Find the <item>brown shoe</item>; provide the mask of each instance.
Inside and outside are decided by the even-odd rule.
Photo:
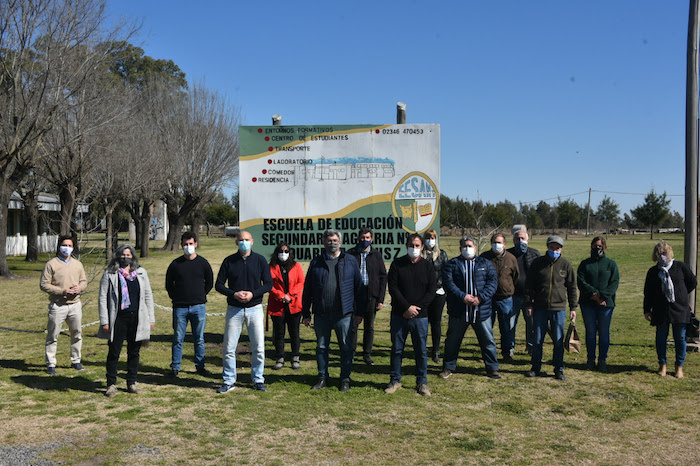
[[[431,393],[427,385],[428,384],[419,384],[416,389],[418,394],[422,396],[431,396]]]
[[[135,382],[134,384],[128,385],[127,390],[128,393],[134,394],[138,394],[142,391],[136,386]]]
[[[501,379],[502,377],[498,370],[494,370],[492,371],[488,371],[486,376],[492,379]]]
[[[439,377],[443,378],[444,379],[448,378],[452,375],[452,371],[446,368],[445,368],[439,373]]]
[[[667,365],[664,364],[660,364],[657,373],[660,376],[666,376],[667,370]]]
[[[676,366],[675,369],[675,377],[681,379],[679,378],[684,378],[683,367],[684,366]]]
[[[394,393],[402,387],[401,383],[397,381],[391,381],[385,389],[384,392],[387,394],[392,394]]]

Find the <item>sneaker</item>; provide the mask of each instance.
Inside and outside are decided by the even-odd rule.
[[[402,387],[401,383],[397,381],[391,381],[385,389],[384,391],[386,394],[390,394],[394,393]]]
[[[257,391],[266,392],[267,390],[267,389],[264,383],[259,382],[254,384],[253,389]]]
[[[428,384],[421,384],[417,386],[416,390],[419,395],[424,396],[431,396],[431,393],[427,385]]]
[[[445,379],[449,378],[452,374],[452,371],[446,368],[445,368],[439,373],[439,377]]]
[[[365,354],[363,357],[363,362],[364,360],[365,364],[372,366],[376,364],[369,354]]]
[[[563,381],[566,380],[563,370],[555,370],[554,373],[554,378],[557,380]]]
[[[546,377],[547,375],[545,371],[531,369],[531,370],[525,373],[525,376],[530,378],[537,377]]]
[[[196,372],[201,376],[208,377],[212,377],[212,373],[202,366],[203,367],[196,367]]]
[[[80,362],[78,363],[74,363],[70,366],[74,369],[78,371],[82,371],[85,369],[81,363]]]
[[[56,375],[55,367],[53,366],[48,366],[46,372],[48,375],[52,376]]]
[[[217,391],[217,393],[222,394],[224,394],[235,389],[235,387],[232,383],[231,385],[224,383]]]
[[[492,379],[501,379],[502,377],[498,370],[495,370],[491,371],[487,371],[487,377],[491,378]]]
[[[128,393],[135,394],[139,394],[141,391],[136,385],[135,383],[128,385],[127,390]]]
[[[313,386],[311,388],[312,390],[316,390],[325,389],[327,386],[327,380],[324,378],[319,378],[318,382]]]
[[[172,378],[177,378],[179,374],[179,370],[173,369],[172,369],[169,374],[169,377]]]
[[[105,393],[105,396],[108,397],[112,397],[116,395],[117,393],[117,386],[113,384],[111,385],[109,385]]]
[[[345,392],[349,390],[350,388],[350,382],[346,380],[341,382],[339,390],[341,392]]]
[[[295,358],[294,356],[291,364],[291,368],[294,370],[296,370],[300,369],[300,363],[299,358],[297,355]]]
[[[284,358],[279,358],[276,362],[276,364],[271,368],[274,370],[278,370],[283,368],[284,364]]]

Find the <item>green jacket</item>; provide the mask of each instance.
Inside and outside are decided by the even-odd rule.
[[[576,310],[578,306],[577,300],[576,277],[571,263],[561,255],[555,262],[547,254],[534,260],[527,274],[527,292],[526,301],[536,309],[559,311],[566,309],[567,300],[570,310]]]
[[[600,257],[590,257],[581,262],[578,268],[577,275],[577,282],[580,293],[579,303],[583,305],[596,306],[600,305],[590,297],[597,292],[601,299],[606,301],[606,307],[613,308],[615,305],[615,298],[617,289],[619,285],[619,271],[615,261],[605,256]]]

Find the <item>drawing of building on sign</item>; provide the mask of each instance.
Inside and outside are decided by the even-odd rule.
[[[395,174],[394,161],[389,159],[382,159],[379,161],[375,159],[354,159],[342,158],[331,162],[327,159],[315,160],[310,164],[298,165],[294,165],[294,177],[295,185],[302,180],[317,180],[342,181],[354,179],[393,178]]]

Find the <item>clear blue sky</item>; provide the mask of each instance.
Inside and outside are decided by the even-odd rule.
[[[580,204],[586,204],[589,188],[593,188],[592,205],[596,207],[607,191],[625,213],[643,202],[643,196],[619,193],[646,193],[651,189],[673,195],[684,193],[686,44],[689,0],[445,1],[331,1],[145,0],[109,0],[110,13],[143,20],[143,33],[138,44],[153,58],[172,59],[191,80],[204,80],[207,86],[225,94],[240,110],[243,125],[270,125],[273,113],[282,114],[284,124],[383,124],[396,122],[396,102],[406,102],[408,123],[437,123],[441,125],[441,192],[447,196],[496,202],[506,199],[516,203],[571,197]],[[672,197],[672,209],[684,214],[683,196]]]

